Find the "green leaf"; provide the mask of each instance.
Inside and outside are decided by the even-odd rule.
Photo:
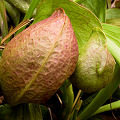
[[[106,15],[106,23],[107,23],[120,26],[120,9],[116,8],[111,8],[113,9],[108,9]]]
[[[39,104],[35,104],[29,103],[31,104],[20,104],[16,106],[12,107],[6,104],[4,105],[0,105],[0,119],[5,120],[43,120],[42,115],[41,108]]]
[[[93,28],[96,27],[101,28],[101,25],[99,21],[92,12],[91,12],[87,9],[74,2],[67,0],[41,0],[39,4],[39,7],[38,7],[34,23],[38,22],[39,21],[49,17],[53,12],[57,8],[62,8],[64,9],[66,14],[67,14],[71,21],[72,25],[73,28],[77,38],[79,47],[80,47],[86,43],[88,41],[91,34]]]
[[[16,26],[19,22],[20,20],[20,12],[13,6],[7,2],[5,0],[5,6],[7,11],[9,15],[13,21]]]
[[[0,105],[0,119],[3,120],[8,120],[12,111],[12,110],[9,105],[5,104],[4,105]]]
[[[119,27],[112,25],[106,24],[102,24],[103,28],[104,31],[107,37],[107,45],[109,50],[114,57],[120,66],[120,27]]]
[[[68,120],[69,116],[70,117],[72,109],[74,98],[73,88],[72,85],[69,80],[66,80],[63,85],[62,85],[60,89],[61,93],[62,94],[59,94],[60,97],[62,101],[63,105],[62,112],[61,110],[62,114],[62,118],[60,119],[64,120],[62,119],[67,120]]]
[[[36,9],[35,9],[37,6],[40,0],[32,0],[30,4],[29,8],[25,15],[23,20],[30,19],[35,12],[36,12]],[[16,34],[20,33],[22,31],[27,27],[25,26],[19,30]]]
[[[78,3],[83,5],[89,9],[99,18],[101,22],[105,22],[105,17],[106,13],[105,15],[106,9],[106,0],[75,0],[77,3],[78,1]]]
[[[35,104],[31,103],[29,104],[30,118],[32,120],[43,120],[42,117],[41,106],[39,104]]]
[[[106,23],[118,26],[120,26],[120,18],[116,18],[114,19],[110,19],[106,20]]]
[[[5,0],[14,6],[22,12],[25,13],[28,11],[29,5],[26,1],[22,0]]]
[[[94,114],[94,115],[104,112],[113,110],[118,109],[120,108],[120,100],[113,102],[109,104],[107,104],[99,108]]]
[[[111,8],[113,9],[108,9],[106,12],[106,19],[107,19],[120,18],[120,9],[116,8]]]

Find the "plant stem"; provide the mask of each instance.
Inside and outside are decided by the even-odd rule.
[[[79,97],[77,102],[75,106],[73,117],[73,120],[77,120],[78,113],[81,107],[82,103],[82,101],[80,97]]]
[[[72,109],[73,110],[80,96],[81,92],[81,90],[79,90],[77,95],[75,99],[73,104]]]
[[[24,26],[28,24],[32,21],[34,21],[32,19],[30,20],[24,20],[13,29],[10,31],[9,32],[2,40],[1,43],[2,44],[12,35],[17,31]]]
[[[9,3],[5,1],[5,6],[7,11],[14,23],[16,26],[19,22],[20,18],[20,14],[18,10],[10,4]]]
[[[26,13],[28,11],[29,7],[29,5],[26,1],[22,0],[5,0],[8,2],[13,5],[21,11],[21,12]]]
[[[114,102],[103,106],[98,109],[93,115],[92,113],[92,116],[103,112],[110,111],[111,110],[120,108],[120,100],[115,102]]]
[[[119,68],[119,67],[115,69],[117,69],[115,73],[115,77],[113,79],[115,80],[113,81],[106,86],[106,87],[101,90],[100,91],[89,105],[78,115],[78,120],[80,119],[81,120],[86,120],[91,117],[92,114],[101,106],[106,102],[115,91],[118,87],[120,83],[120,79],[118,75],[119,71],[120,72]]]
[[[4,37],[8,34],[8,30],[7,17],[5,7],[4,0],[0,0],[0,24],[2,35],[2,37]]]
[[[72,105],[70,111],[69,109],[69,114],[67,114],[67,118],[64,120],[72,120],[70,119],[75,120],[77,119],[78,112],[81,106],[82,102],[82,100],[80,98],[81,90],[79,90],[77,95],[75,99],[73,104]]]

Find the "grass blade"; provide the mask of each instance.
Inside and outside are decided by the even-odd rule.
[[[33,19],[29,20],[27,19],[25,20],[24,20],[16,27],[8,34],[2,39],[1,44],[2,44],[12,35],[18,30],[24,26],[28,24],[32,21],[33,21]]]
[[[115,102],[113,102],[111,103],[103,106],[98,109],[93,115],[94,115],[104,112],[116,109],[119,109],[120,107],[120,100],[119,100]]]

